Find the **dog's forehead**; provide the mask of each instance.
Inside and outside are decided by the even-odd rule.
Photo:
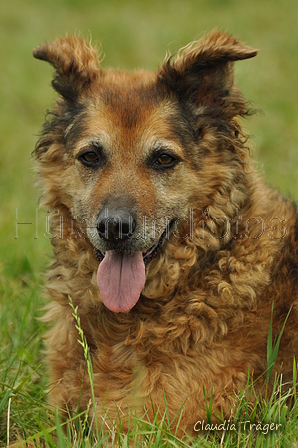
[[[67,131],[68,137],[73,140],[73,135],[86,139],[90,137],[106,139],[113,143],[130,145],[140,139],[154,140],[163,139],[175,140],[176,136],[173,124],[173,116],[179,114],[178,105],[164,94],[154,74],[147,72],[135,72],[129,73],[112,71],[107,73],[99,83],[93,89],[91,102],[89,95],[84,104],[83,111]]]
[[[153,73],[142,71],[128,72],[114,71],[106,71],[99,85],[98,94],[98,104],[101,109],[104,109],[114,117],[117,117],[118,122],[127,127],[131,127],[148,115],[152,110],[156,108],[162,99],[162,93],[159,87],[156,77]]]
[[[96,141],[110,154],[116,153],[118,158],[129,153],[139,154],[144,158],[158,147],[172,149],[179,154],[179,146],[183,146],[194,139],[192,126],[185,114],[181,113],[179,102],[172,96],[168,94],[160,83],[156,74],[144,71],[130,72],[107,70],[87,94],[81,97],[81,109],[64,133],[64,143],[69,150],[73,149],[77,152]]]
[[[137,152],[142,148],[145,156],[146,149],[150,152],[158,143],[165,148],[167,145],[176,146],[177,136],[169,118],[171,111],[171,105],[165,101],[161,104],[155,107],[143,108],[133,108],[135,100],[133,100],[130,105],[128,101],[125,105],[120,104],[113,108],[101,104],[98,108],[93,109],[90,114],[86,119],[86,125],[83,134],[85,137],[96,140],[98,138],[99,141],[106,150],[116,150],[119,157],[121,153]]]

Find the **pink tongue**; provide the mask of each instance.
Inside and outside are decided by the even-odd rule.
[[[97,281],[103,302],[107,308],[114,312],[125,312],[130,310],[137,303],[146,280],[145,271],[145,266],[143,260],[142,251],[131,254],[121,254],[111,251],[107,251],[103,260],[98,267],[97,277]]]

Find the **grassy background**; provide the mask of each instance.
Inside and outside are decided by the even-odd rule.
[[[238,84],[252,104],[263,112],[249,119],[246,125],[256,145],[256,158],[260,163],[259,168],[269,183],[298,200],[297,168],[298,164],[298,113],[297,109],[298,87],[298,0],[106,0],[1,0],[0,5],[0,186],[1,209],[0,215],[0,446],[6,444],[7,408],[11,396],[11,434],[17,433],[23,437],[34,430],[37,418],[34,409],[35,400],[41,400],[45,394],[43,366],[38,368],[41,361],[40,349],[43,326],[35,319],[42,304],[38,288],[41,281],[41,273],[48,262],[51,251],[46,234],[46,213],[40,209],[37,213],[38,193],[34,187],[34,173],[31,155],[46,109],[50,107],[55,97],[50,87],[52,70],[49,65],[33,59],[32,48],[41,43],[52,40],[59,35],[81,31],[83,35],[101,43],[106,55],[102,65],[130,69],[141,66],[152,70],[162,62],[166,49],[175,50],[215,27],[226,30],[248,44],[261,49],[257,58],[237,63],[235,68]],[[16,222],[32,224],[18,224],[18,236],[16,240]]]

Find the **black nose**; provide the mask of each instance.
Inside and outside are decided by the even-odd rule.
[[[110,242],[119,242],[119,239],[123,241],[131,237],[136,227],[136,222],[132,215],[125,210],[121,209],[116,209],[105,207],[100,213],[97,220],[97,227],[98,233],[102,239],[106,240]]]

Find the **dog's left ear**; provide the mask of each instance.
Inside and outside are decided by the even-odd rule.
[[[226,33],[222,33],[218,31],[214,31],[205,38],[197,42],[195,42],[180,50],[175,60],[171,57],[166,60],[158,73],[158,79],[170,92],[175,92],[181,102],[190,103],[194,106],[207,108],[207,113],[225,113],[230,117],[240,114],[245,113],[246,109],[244,102],[240,100],[240,93],[234,85],[233,65],[233,61],[241,60],[251,58],[258,54],[256,50],[241,43],[231,36]]]
[[[54,42],[45,44],[38,47],[33,50],[33,55],[35,58],[49,62],[56,70],[56,74],[52,82],[53,87],[66,101],[75,101],[79,95],[89,87],[91,83],[96,80],[100,71],[98,54],[96,50],[90,46],[88,42],[77,36],[69,36],[67,34],[65,38],[57,38]]]

